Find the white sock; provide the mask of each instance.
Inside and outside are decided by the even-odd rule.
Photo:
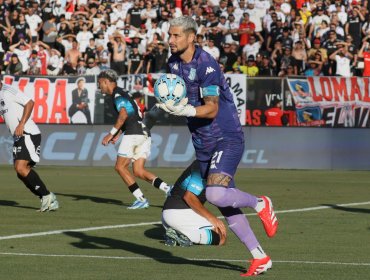
[[[267,256],[263,250],[261,246],[258,246],[258,247],[252,250],[251,253],[254,259],[261,259],[266,257]]]
[[[171,187],[164,182],[163,181],[159,187],[159,189],[167,193],[170,188]]]
[[[133,194],[137,200],[144,201],[145,201],[145,200],[144,196],[142,192],[139,188],[137,189],[133,192]]]
[[[265,208],[265,202],[262,198],[258,198],[258,201],[256,207],[254,209],[257,211],[255,212],[259,212]]]
[[[157,177],[153,179],[152,184],[154,187],[158,188],[166,193],[169,191],[170,187],[170,186],[161,179],[158,177]],[[160,184],[159,186],[157,185]]]

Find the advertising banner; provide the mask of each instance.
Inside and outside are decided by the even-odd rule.
[[[246,120],[245,125],[250,126],[294,126],[295,122],[295,113],[293,101],[289,91],[287,95],[284,89],[284,80],[280,78],[265,78],[247,77],[247,93]]]
[[[22,92],[30,96],[35,101],[32,117],[36,123],[61,124],[77,123],[81,124],[90,124],[94,122],[95,99],[96,93],[96,87],[95,76],[65,77],[54,77],[12,76],[4,76],[4,82],[17,88]]]
[[[285,127],[244,127],[246,143],[244,152],[239,167],[256,168],[317,169],[337,169],[370,170],[370,130],[366,129],[327,128]],[[120,141],[115,145],[102,146],[101,142],[103,138],[112,127],[107,125],[94,126],[88,125],[62,125],[39,125],[42,132],[41,157],[40,165],[93,166],[114,166]],[[146,165],[150,167],[186,167],[194,160],[194,150],[188,128],[183,126],[155,126],[152,131],[152,139],[151,153]],[[0,164],[11,164],[13,140],[4,124],[0,124]]]
[[[235,104],[237,108],[240,121],[241,125],[245,125],[246,121],[246,115],[247,93],[247,84],[246,86],[247,81],[246,76],[242,74],[226,74],[225,77],[228,84],[233,95],[234,101]]]
[[[301,126],[343,127],[357,127],[359,128],[370,127],[370,120],[369,115],[370,105],[369,78],[365,77],[353,77],[349,78],[339,77],[309,77],[306,79],[288,79],[288,84],[294,100],[296,110],[297,124]]]

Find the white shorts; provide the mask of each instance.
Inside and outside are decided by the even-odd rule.
[[[121,141],[118,151],[118,156],[127,158],[131,158],[134,161],[141,158],[147,159],[148,158],[150,154],[151,144],[151,137],[148,137],[144,135],[124,135]]]
[[[164,227],[170,227],[186,235],[193,243],[198,244],[210,244],[209,232],[213,227],[211,223],[206,219],[195,212],[191,209],[167,209],[162,212],[162,222]]]

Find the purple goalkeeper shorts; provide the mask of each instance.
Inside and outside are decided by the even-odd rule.
[[[207,178],[209,174],[219,173],[227,175],[233,179],[241,159],[244,151],[244,140],[236,139],[224,139],[217,142],[212,152],[202,151],[196,151],[196,156],[200,164],[200,169],[202,178]],[[233,180],[229,183],[229,187],[235,187]],[[207,155],[209,159],[206,161],[204,160]]]

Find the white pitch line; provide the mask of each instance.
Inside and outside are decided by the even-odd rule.
[[[84,228],[74,229],[54,230],[55,231],[40,232],[28,234],[21,234],[6,236],[0,236],[0,240],[14,239],[19,238],[23,238],[39,236],[51,235],[60,234],[68,232],[83,232],[99,230],[110,229],[124,228],[142,226],[146,226],[150,225],[161,224],[161,222],[148,222],[146,223],[129,224],[115,225],[106,226],[94,227]]]
[[[326,209],[332,208],[332,206],[342,207],[353,206],[367,205],[370,204],[370,200],[366,202],[349,203],[345,204],[334,204],[331,206],[323,206],[313,207],[298,209],[285,210],[275,211],[276,214],[283,213],[300,212],[310,211]]]
[[[178,258],[179,260],[196,261],[207,261],[207,262],[211,261],[234,262],[246,262],[246,260],[232,259],[217,259],[203,258],[205,259],[199,258],[188,258],[178,257],[174,256],[173,258],[160,258],[138,257],[131,257],[115,256],[93,255],[77,255],[55,254],[48,254],[26,253],[20,253],[0,252],[0,255],[15,256],[24,256],[47,257],[54,257],[77,258],[84,258],[107,259],[130,260],[173,260]],[[277,263],[304,264],[311,264],[334,265],[359,266],[370,266],[370,263],[358,263],[336,262],[331,262],[309,261],[303,261],[305,260],[300,261],[294,260],[296,261],[284,260],[275,260],[272,262]]]
[[[7,236],[0,236],[0,240],[6,240],[11,239],[24,238],[49,235],[62,234],[68,232],[83,232],[99,230],[112,229],[124,228],[153,225],[161,224],[160,220],[155,222],[151,222],[131,224],[112,225],[106,226],[94,227],[74,229],[69,229],[41,232],[25,234],[19,234]],[[333,208],[330,206],[317,206],[319,207],[314,207],[295,209],[275,211],[276,214],[289,213],[302,212],[320,210]],[[366,205],[370,204],[370,200],[366,202],[362,202],[342,204],[336,204],[332,206],[335,206],[341,207],[352,206]],[[257,215],[255,213],[245,214],[247,216]],[[222,218],[224,217],[219,217]]]

